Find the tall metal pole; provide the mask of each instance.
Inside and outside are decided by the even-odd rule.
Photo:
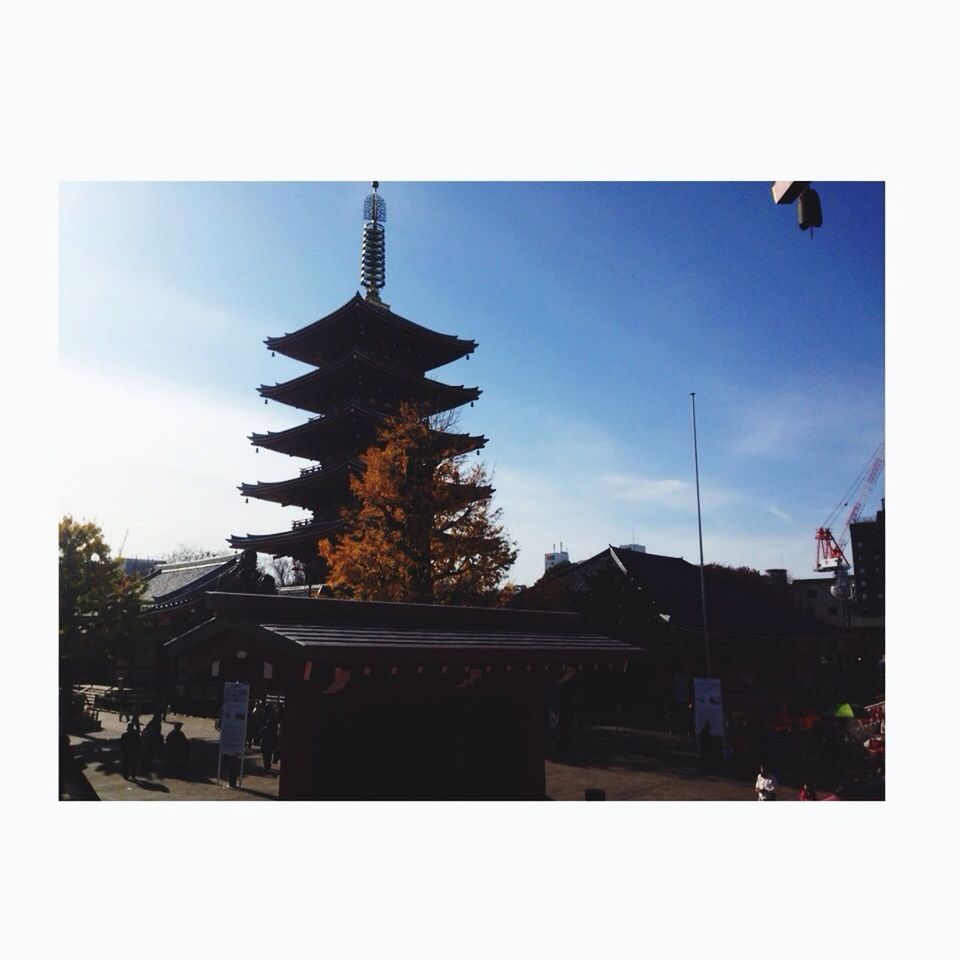
[[[691,392],[695,465],[699,544],[700,558],[700,580],[702,613],[706,667],[706,679],[711,678],[711,665],[705,593],[705,580],[700,497],[696,421],[695,393]]]

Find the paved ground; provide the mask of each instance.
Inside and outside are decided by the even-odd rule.
[[[581,744],[563,757],[555,757],[546,763],[547,795],[554,800],[583,800],[588,787],[603,789],[608,800],[754,800],[752,772],[706,774],[698,765],[692,738],[638,730],[597,727],[587,730]],[[125,728],[114,713],[101,712],[102,731],[70,738],[74,754],[85,764],[83,771],[102,800],[268,800],[277,798],[279,778],[264,771],[259,751],[248,751],[242,786],[236,789],[216,782],[218,734],[212,720],[170,714],[163,726],[164,737],[173,728],[173,720],[182,721],[191,745],[190,779],[163,776],[163,752],[151,771],[131,782],[122,779],[118,738]],[[782,788],[779,799],[794,800],[796,788]]]
[[[555,800],[583,800],[586,788],[604,789],[607,800],[755,800],[754,790],[755,772],[725,770],[719,773],[705,773],[698,763],[694,739],[657,732],[594,726],[586,731],[581,745],[564,757],[555,757],[546,763],[546,784],[548,796]],[[796,800],[796,787],[785,787],[778,792],[780,800]]]
[[[184,722],[183,731],[190,741],[190,761],[189,780],[163,776],[165,753],[163,747],[151,771],[139,774],[133,782],[122,778],[119,739],[127,724],[118,722],[117,714],[101,711],[100,716],[103,730],[85,735],[71,735],[70,740],[74,755],[84,764],[84,773],[102,800],[275,800],[278,792],[278,777],[264,772],[259,751],[249,751],[244,763],[244,775],[241,788],[231,789],[225,780],[219,785],[216,781],[219,733],[214,729],[214,720],[169,714],[162,726],[164,737],[173,729],[173,721]],[[149,718],[143,717],[144,725]]]

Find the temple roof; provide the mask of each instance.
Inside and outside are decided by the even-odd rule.
[[[325,416],[319,416],[287,430],[250,435],[251,444],[278,452],[314,460],[322,459],[325,452],[335,448],[354,449],[359,453],[374,440],[378,429],[386,420],[387,416],[361,404],[350,403]],[[452,447],[458,453],[472,452],[486,445],[486,437],[447,433]]]
[[[301,553],[317,554],[317,540],[330,538],[345,526],[345,522],[340,519],[326,521],[322,520],[296,521],[292,529],[271,534],[237,536],[233,534],[227,541],[236,549],[251,549],[276,556],[294,556]]]
[[[295,379],[270,386],[262,385],[257,389],[261,396],[320,414],[327,414],[339,408],[346,399],[361,400],[370,405],[377,402],[370,393],[387,394],[392,401],[417,401],[426,405],[428,413],[436,413],[455,408],[478,398],[482,392],[479,388],[447,385],[422,376],[409,373],[375,359],[361,351],[355,351],[334,362]],[[382,399],[387,413],[392,404]]]
[[[266,647],[283,651],[297,661],[330,662],[340,664],[377,662],[384,656],[395,662],[453,659],[475,665],[489,662],[520,665],[521,670],[533,663],[554,663],[571,671],[602,666],[621,669],[643,657],[640,648],[585,629],[579,615],[456,606],[272,597],[241,594],[210,593],[204,598],[212,619],[166,643],[163,651],[169,656],[179,656],[230,628],[262,637]]]
[[[145,603],[158,607],[179,603],[194,597],[206,590],[216,589],[222,577],[238,573],[241,558],[237,553],[223,556],[157,564],[152,572],[145,577],[146,588],[142,598]]]
[[[477,345],[475,341],[459,339],[455,336],[436,332],[399,316],[386,307],[366,300],[358,294],[335,311],[299,330],[279,337],[269,337],[264,342],[270,350],[317,366],[328,364],[344,353],[360,346],[374,351],[374,343],[379,342],[421,372],[443,365],[473,352]]]
[[[652,603],[673,632],[702,633],[702,613],[699,567],[680,558],[609,546],[607,549],[552,576],[546,576],[516,597],[514,605],[539,607],[541,603],[566,605],[573,602],[573,595],[591,591],[593,578],[606,570],[625,576]],[[834,626],[821,623],[805,615],[786,602],[754,592],[749,592],[724,573],[707,566],[705,572],[708,625],[711,637],[767,637],[777,641],[838,636],[841,632]]]

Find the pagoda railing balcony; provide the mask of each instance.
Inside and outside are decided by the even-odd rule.
[[[300,469],[300,475],[301,477],[315,473],[320,472],[323,468],[323,464],[318,464],[313,466]]]
[[[291,528],[295,530],[304,527],[308,526],[314,522],[312,519],[305,519],[293,521]]]

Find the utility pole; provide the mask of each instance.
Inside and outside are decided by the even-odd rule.
[[[696,421],[695,393],[691,392],[695,467],[700,562],[700,585],[706,668],[706,679],[711,678],[711,665],[705,593],[705,580],[700,497]]]

